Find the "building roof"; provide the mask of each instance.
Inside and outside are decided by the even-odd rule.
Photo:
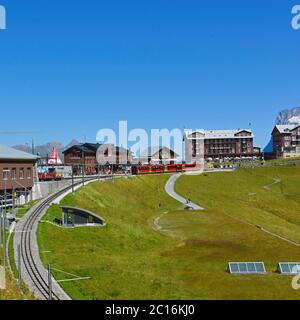
[[[84,143],[83,146],[93,151],[97,151],[98,149],[101,145],[97,143]]]
[[[170,153],[174,153],[175,156],[179,156],[174,151],[167,147],[149,147],[149,148],[141,152],[141,156],[144,157],[151,157],[162,150],[166,150],[170,152]]]
[[[85,143],[83,144],[73,145],[73,146],[63,151],[63,153],[65,153],[70,150],[74,148],[86,154],[95,154],[98,150],[100,146],[102,146],[101,144],[97,143]],[[112,147],[116,150],[117,153],[131,153],[131,151],[126,149],[122,147],[115,146],[111,144],[107,144],[103,146]]]
[[[0,145],[0,160],[27,160],[36,161],[39,157],[35,155],[30,154],[25,152],[14,149],[6,146]]]
[[[199,133],[201,137],[201,139],[226,139],[239,138],[241,137],[237,135],[243,131],[248,132],[252,135],[246,137],[250,138],[254,138],[254,136],[251,129],[237,129],[235,130],[200,130],[194,131],[187,133],[187,138],[190,139],[192,138],[190,137],[198,133]]]
[[[293,130],[300,126],[300,124],[292,124],[288,125],[276,125],[274,129],[276,129],[280,132],[279,133],[283,134],[284,133],[288,133]]]
[[[75,149],[84,153],[85,154],[94,154],[95,152],[95,151],[89,148],[82,144],[77,144],[79,145],[74,145],[71,147],[63,151],[63,153],[65,153],[70,150]]]
[[[63,211],[67,211],[70,210],[74,212],[75,213],[82,213],[87,215],[90,216],[94,217],[94,218],[102,220],[102,222],[105,222],[105,219],[102,217],[88,210],[76,207],[68,206],[61,206],[61,208]]]
[[[251,129],[238,129],[236,130],[206,130],[204,131],[205,135],[205,139],[218,139],[222,138],[226,139],[231,138],[237,138],[237,134],[238,134],[245,131],[250,133],[252,138],[254,137]]]

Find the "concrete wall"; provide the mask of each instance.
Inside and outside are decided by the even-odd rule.
[[[65,187],[70,186],[72,181],[70,180],[63,180],[61,181],[56,181],[38,182],[36,183],[32,190],[32,200],[37,200],[45,197],[56,192]]]

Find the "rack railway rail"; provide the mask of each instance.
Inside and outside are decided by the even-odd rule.
[[[49,300],[48,273],[40,259],[37,238],[38,223],[49,207],[55,200],[72,190],[72,185],[71,185],[46,198],[30,210],[27,213],[16,226],[14,242],[14,253],[16,264],[18,266],[18,251],[20,247],[21,259],[21,270],[22,278],[25,283],[34,294],[37,299],[42,300]],[[57,281],[52,278],[52,300],[72,300],[59,285]],[[78,187],[83,184],[82,181],[74,184],[74,187]],[[86,178],[84,182],[90,182],[96,179]],[[100,178],[110,179],[110,177],[102,177]]]

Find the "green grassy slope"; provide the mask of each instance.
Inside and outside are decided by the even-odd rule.
[[[86,208],[104,217],[107,222],[107,226],[103,228],[79,228],[68,230],[59,228],[42,222],[39,229],[39,238],[43,260],[47,262],[52,262],[58,268],[84,277],[89,275],[93,280],[65,283],[64,286],[74,298],[104,299],[119,298],[148,298],[155,296],[160,298],[169,297],[177,297],[171,275],[168,275],[169,259],[161,259],[161,252],[168,251],[175,245],[177,241],[152,230],[153,219],[165,211],[178,208],[178,204],[164,194],[163,190],[167,177],[153,177],[149,179],[138,178],[130,180],[123,180],[95,183],[77,192],[76,197],[68,196],[63,203]],[[51,219],[57,215],[58,207],[53,207],[48,214]],[[55,274],[60,279],[66,277],[60,273]],[[52,253],[43,254],[43,251],[52,251]],[[160,272],[166,276],[163,280]]]
[[[181,178],[176,185],[177,192],[198,202],[203,206],[210,209],[216,209],[224,213],[228,213],[265,228],[287,238],[300,243],[300,165],[293,165],[289,166],[241,169],[231,173],[220,173],[206,174],[199,176],[186,176]]]
[[[18,274],[14,259],[13,244],[14,235],[12,235],[10,239],[8,251],[10,261],[13,274],[10,273],[9,268],[7,268],[6,277],[6,290],[0,290],[0,300],[33,300],[35,299],[32,293],[28,289],[24,283],[22,283],[22,291],[20,291],[18,285],[17,280]],[[17,218],[23,217],[29,209],[33,207],[38,201],[33,201],[29,202],[27,206],[20,206],[18,209]],[[4,248],[0,247],[0,265],[3,265],[3,249]],[[8,238],[8,232],[7,234],[7,240]]]
[[[27,289],[24,284],[21,293],[20,291],[16,280],[17,274],[16,268],[13,259],[13,237],[12,235],[9,245],[9,255],[12,266],[12,267],[14,274],[10,274],[9,268],[7,268],[6,275],[6,289],[4,290],[0,290],[0,300],[32,300],[35,298],[34,297]],[[3,249],[4,248],[0,247],[0,265],[3,265]]]
[[[54,268],[84,277],[89,276],[90,280],[63,282],[63,286],[74,299],[299,299],[300,293],[291,289],[291,278],[282,276],[276,273],[277,262],[284,260],[300,260],[300,250],[296,247],[262,232],[258,229],[242,223],[224,214],[220,208],[214,208],[201,212],[184,211],[180,205],[165,194],[164,188],[168,175],[136,178],[111,182],[98,182],[78,191],[75,196],[69,196],[63,200],[64,204],[74,205],[94,211],[106,219],[108,225],[103,228],[87,228],[63,229],[47,223],[40,223],[38,235],[41,255],[45,264],[52,263]],[[270,274],[263,276],[234,276],[227,273],[227,262],[234,261],[265,261]],[[177,188],[183,188],[193,201],[206,199],[205,205],[210,204],[208,191],[204,198],[197,196],[202,186],[201,180],[209,177],[182,177]],[[59,207],[53,206],[44,219],[52,221],[60,216]],[[59,272],[55,272],[56,279],[62,279],[68,277]],[[193,193],[192,183],[198,191]],[[266,183],[272,183],[272,179],[268,178]]]

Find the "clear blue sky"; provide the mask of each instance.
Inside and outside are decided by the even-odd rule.
[[[300,4],[300,0],[253,0],[249,1],[231,0],[111,0],[107,1],[97,0],[74,1],[66,0],[0,0],[7,10],[8,30],[0,32],[0,101],[1,119],[0,130],[41,130],[34,137],[37,143],[52,141],[69,142],[72,138],[94,140],[97,130],[103,128],[115,128],[119,120],[128,120],[130,128],[184,128],[226,129],[247,127],[250,122],[255,133],[257,145],[263,146],[267,143],[277,114],[281,109],[300,106],[300,31],[294,31],[291,27],[291,10],[293,5]],[[31,135],[10,137],[0,135],[0,143],[11,145],[18,143],[30,142]]]

